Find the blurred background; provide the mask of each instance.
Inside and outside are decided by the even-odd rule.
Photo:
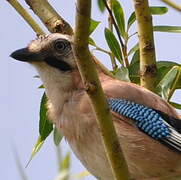
[[[44,91],[38,88],[41,84],[40,80],[33,77],[38,74],[32,67],[24,63],[15,61],[8,56],[15,50],[25,46],[36,37],[33,31],[27,24],[7,2],[6,0],[0,0],[0,15],[1,19],[0,38],[1,43],[0,48],[0,111],[1,117],[0,124],[0,140],[1,144],[0,149],[0,179],[8,180],[12,179],[16,180],[21,179],[16,160],[15,151],[17,152],[23,168],[29,180],[35,180],[39,179],[46,180],[54,180],[57,175],[58,169],[57,152],[51,136],[49,136],[40,151],[31,162],[27,168],[24,168],[28,161],[33,147],[38,137],[39,117],[39,110],[40,100]],[[155,33],[155,41],[157,57],[157,60],[170,60],[181,64],[181,35],[172,33]],[[106,42],[104,36],[104,29],[107,25],[107,12],[101,13],[98,8],[97,1],[93,0],[92,17],[94,20],[101,21],[101,23],[92,35],[93,38],[99,46],[107,49]],[[49,1],[52,5],[61,15],[67,21],[74,27],[75,5],[76,1],[70,0],[62,1],[54,0]],[[154,25],[172,25],[179,26],[181,14],[170,8],[169,9],[168,13],[162,16],[154,16],[153,21]],[[71,173],[75,174],[86,170],[71,152]],[[123,7],[127,18],[133,11],[133,5],[132,1],[121,1]],[[109,68],[111,68],[109,57],[102,53],[94,51],[94,54]],[[61,150],[63,155],[66,151],[71,151],[67,143],[63,140],[61,143]],[[181,103],[181,91],[176,91],[173,99]],[[150,5],[156,5],[165,5],[158,0],[153,1],[150,1]],[[84,180],[94,180],[93,176],[86,176]],[[28,9],[28,7],[23,0],[20,0],[21,3]],[[37,17],[29,10],[29,11],[37,20]],[[135,26],[133,26],[131,31],[135,31]],[[133,37],[132,46],[136,40]]]

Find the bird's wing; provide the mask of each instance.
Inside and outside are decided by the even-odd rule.
[[[134,84],[121,81],[109,78],[110,79],[102,80],[102,86],[104,90],[104,92],[107,98],[117,98],[124,99],[152,108],[165,113],[177,119],[181,119],[178,114],[173,107],[172,107],[165,101],[157,95],[150,91],[140,86]]]
[[[139,128],[142,131],[154,139],[159,141],[181,152],[181,121],[180,117],[174,109],[165,101],[157,95],[146,89],[137,85],[117,80],[103,76],[103,77],[100,76],[103,89],[108,100],[109,105],[111,110],[119,116],[120,114],[120,119],[122,119],[121,116],[129,118],[133,124]]]
[[[113,98],[109,98],[108,101],[109,106],[112,111],[116,113],[132,120],[139,129],[156,140],[157,140],[181,152],[181,133],[180,135],[181,122],[180,120],[169,116],[164,113],[148,107],[123,99]]]

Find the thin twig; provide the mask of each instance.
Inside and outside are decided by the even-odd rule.
[[[179,11],[180,13],[181,9],[181,5],[179,5],[174,2],[170,0],[160,0],[163,2],[175,9]]]
[[[139,33],[137,32],[134,33],[128,36],[128,39],[132,37],[137,34]]]
[[[108,109],[108,106],[96,71],[95,65],[92,60],[93,60],[88,48],[89,28],[90,24],[91,4],[91,0],[78,0],[77,3],[76,24],[74,38],[74,43],[73,48],[74,54],[76,58],[78,67],[83,81],[84,86],[86,87],[87,93],[89,95],[92,105],[92,107],[96,115],[96,119],[99,126],[107,156],[111,166],[115,180],[129,180],[129,174],[127,166],[117,137],[113,123],[111,119],[111,115]],[[116,151],[114,150],[116,146]]]
[[[43,30],[41,28],[31,16],[22,6],[17,0],[7,0],[7,2],[9,2],[16,10],[24,19],[31,27],[36,33],[38,35],[40,35],[45,34]]]
[[[109,51],[103,49],[97,46],[93,49],[92,48],[93,51],[96,50],[103,52],[109,55],[113,54]]]
[[[48,29],[50,32],[54,33],[58,32],[59,33],[72,35],[73,33],[73,31],[70,25],[58,14],[48,2],[47,0],[25,0],[26,2],[30,7],[33,11],[41,20]]]

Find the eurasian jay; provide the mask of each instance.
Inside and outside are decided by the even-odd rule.
[[[175,110],[166,102],[157,95],[146,89],[137,85],[115,79],[106,75],[98,68],[99,77],[111,111],[116,130],[132,179],[137,180],[155,180],[164,177],[181,174],[181,119]],[[20,49],[12,53],[11,57],[18,60],[27,62],[33,65],[37,70],[45,88],[46,94],[48,98],[48,105],[47,103],[49,117],[56,126],[64,135],[77,157],[90,172],[99,179],[104,180],[112,180],[113,176],[106,157],[102,143],[98,126],[96,122],[95,115],[91,107],[89,98],[84,88],[75,60],[71,47],[72,41],[70,36],[55,33],[49,35],[41,36],[29,44],[27,48]]]

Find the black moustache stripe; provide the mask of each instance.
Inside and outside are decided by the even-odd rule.
[[[60,70],[61,71],[68,71],[72,70],[71,66],[67,63],[64,61],[60,59],[59,60],[55,57],[48,57],[43,60],[47,63],[47,64]]]

